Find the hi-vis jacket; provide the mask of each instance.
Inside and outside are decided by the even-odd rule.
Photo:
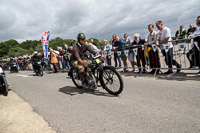
[[[51,54],[51,63],[58,63],[58,60],[56,55],[53,51]]]
[[[183,39],[187,39],[186,30],[184,29],[183,28],[181,32],[179,29],[176,33],[176,37],[178,33],[180,36],[176,38],[176,40]]]

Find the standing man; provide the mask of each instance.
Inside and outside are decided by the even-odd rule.
[[[116,35],[113,49],[113,51],[115,51],[114,54],[115,67],[117,67],[119,62],[119,66],[120,68],[121,66],[121,58],[119,54],[118,56],[118,53],[114,50],[116,50],[122,48],[123,44],[123,40],[121,39],[117,36]],[[117,62],[118,60],[118,63]]]
[[[197,28],[193,26],[195,25],[191,24],[189,26],[189,30],[188,28],[187,33],[188,36],[193,34],[196,29]]]
[[[176,62],[173,58],[173,47],[172,42],[169,41],[173,40],[171,38],[171,32],[169,28],[168,27],[164,27],[164,25],[162,21],[158,21],[157,20],[156,25],[159,31],[157,35],[157,38],[156,45],[161,45],[161,51],[163,55],[164,57],[165,55],[165,61],[168,66],[168,71],[164,73],[166,74],[170,74],[173,73],[172,66],[172,65],[176,65],[177,69],[177,72],[180,72],[181,68],[181,65]]]
[[[191,41],[192,46],[193,44],[194,50],[194,57],[195,59],[194,64],[197,66],[199,66],[199,74],[200,72],[200,16],[198,16],[196,20],[196,23],[197,27],[193,34],[188,37],[189,39],[193,39]],[[197,42],[197,44],[194,44],[194,42]]]
[[[69,71],[71,68],[71,63],[70,58],[71,52],[70,47],[69,49],[67,44],[65,44],[64,46],[65,48],[65,52],[64,57],[65,67],[66,65]]]
[[[96,43],[95,43],[93,38],[90,38],[90,42],[98,48]]]
[[[156,44],[157,34],[158,33],[154,30],[154,26],[153,24],[149,24],[148,27],[149,32],[150,32],[148,36],[147,40],[148,54],[150,62],[150,68],[153,70],[149,73],[154,73],[156,69],[159,69],[160,67],[160,61],[159,57],[158,50],[159,49],[155,48],[155,52],[153,48],[154,47],[156,46],[154,46],[152,46]],[[157,70],[157,72],[158,74],[159,70]]]
[[[115,50],[114,54],[114,58],[115,66],[116,68],[118,66],[117,59],[119,62],[119,67],[121,67],[121,61],[119,57],[118,58],[118,54]],[[114,44],[115,45],[117,35],[115,34],[113,34],[112,37],[113,38],[112,43],[112,48],[114,52],[114,46],[115,48]]]
[[[64,54],[65,56],[65,51],[63,51],[62,47],[58,47],[59,55],[58,56],[62,66],[63,71],[65,71],[66,68]]]
[[[146,61],[145,57],[146,59],[144,52],[144,48],[143,47],[145,43],[145,40],[141,39],[139,34],[137,33],[135,34],[134,35],[134,40],[132,44],[133,44],[133,47],[139,47],[137,53],[136,60],[137,58],[137,64],[139,71],[138,73],[141,73],[142,69],[143,66],[143,73],[147,72],[146,71],[145,67]],[[140,59],[142,63],[142,68],[141,66]]]
[[[187,39],[186,30],[185,30],[183,25],[181,25],[179,31],[178,29],[175,35],[177,40],[182,39]]]

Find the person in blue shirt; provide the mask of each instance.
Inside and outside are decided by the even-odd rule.
[[[112,48],[111,45],[108,42],[107,40],[103,40],[103,43],[104,45],[101,47],[101,54],[103,55],[104,54],[106,58],[106,60],[108,65],[111,65],[111,48]],[[105,54],[106,54],[106,55]]]

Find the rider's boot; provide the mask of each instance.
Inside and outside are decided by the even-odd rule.
[[[82,83],[82,88],[87,88],[87,87],[84,77],[84,72],[80,72],[82,73],[79,73],[80,79]]]

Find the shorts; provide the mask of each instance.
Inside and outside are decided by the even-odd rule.
[[[126,61],[127,59],[127,55],[126,57],[125,52],[121,52],[121,57],[122,61]]]
[[[76,61],[73,61],[72,66],[73,64],[73,67],[77,68],[79,73],[85,72],[84,71],[84,66],[82,65],[78,65],[78,61],[74,60]],[[84,62],[88,62],[89,63],[91,61],[87,60],[83,60]]]

